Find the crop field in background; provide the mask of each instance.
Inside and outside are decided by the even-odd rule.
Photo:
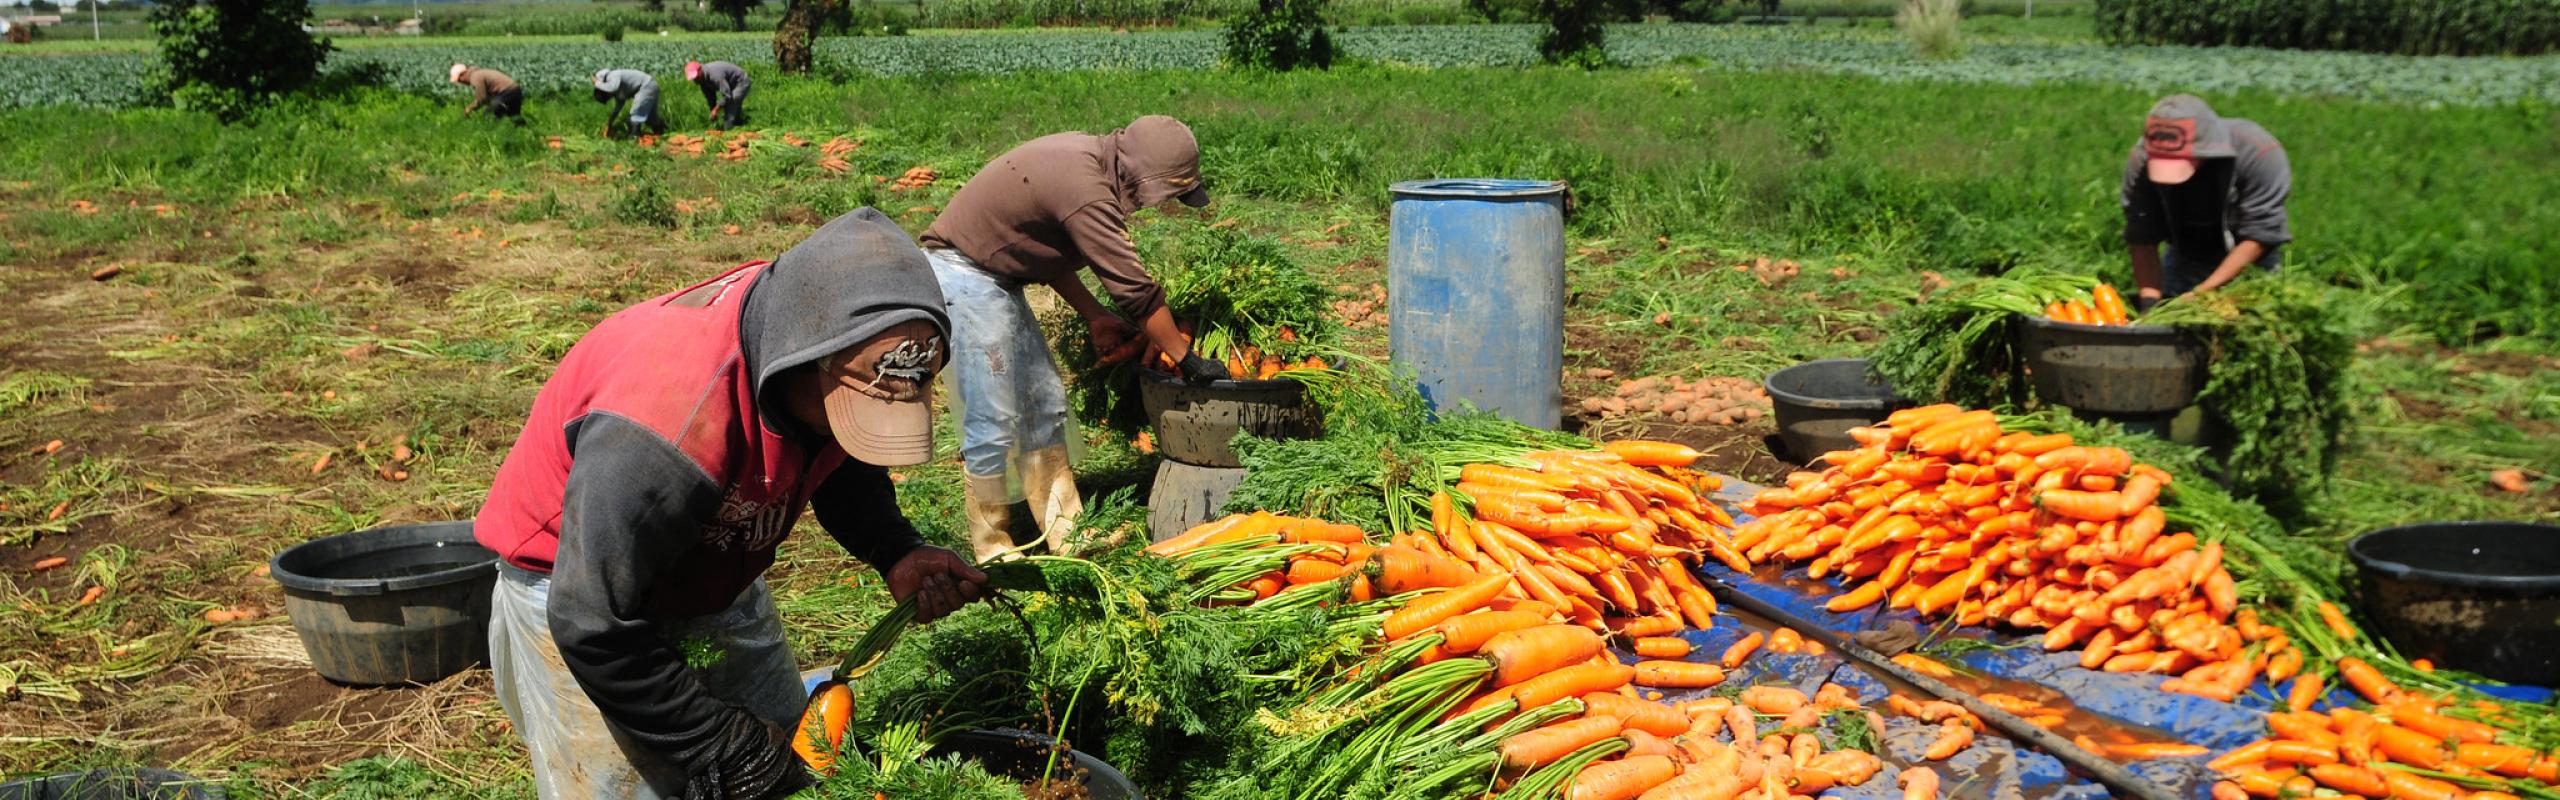
[[[1922,63],[1880,31],[1643,25],[1611,32],[1627,70],[1514,68],[1532,35],[1520,28],[1358,29],[1346,38],[1367,63],[1320,74],[1252,75],[1212,67],[1210,32],[926,35],[826,42],[830,78],[760,77],[750,108],[768,133],[860,139],[848,176],[818,169],[814,148],[762,147],[745,162],[675,156],[589,137],[603,109],[565,87],[606,62],[647,64],[667,78],[688,54],[764,61],[762,39],[380,46],[340,54],[390,64],[391,86],[296,102],[237,128],[173,109],[111,109],[139,56],[0,58],[13,79],[0,125],[0,288],[15,297],[0,323],[0,605],[0,774],[145,761],[218,778],[242,797],[524,797],[524,760],[479,672],[413,690],[346,691],[309,673],[261,564],[284,545],[364,526],[468,517],[540,385],[569,344],[605,313],[790,245],[833,214],[871,204],[919,231],[964,177],[1014,142],[1061,129],[1106,130],[1144,112],[1180,115],[1198,130],[1217,202],[1205,210],[1141,215],[1142,246],[1172,226],[1219,224],[1278,240],[1327,285],[1362,294],[1385,279],[1387,183],[1432,175],[1569,179],[1582,209],[1569,228],[1568,397],[1606,391],[1597,373],[1749,378],[1806,358],[1863,353],[1886,316],[1950,279],[2033,263],[2125,279],[2113,186],[2142,111],[2160,92],[2191,89],[2283,138],[2299,177],[2287,269],[2320,278],[2361,345],[2358,425],[2313,526],[2340,536],[2399,521],[2448,518],[2560,519],[2560,352],[2553,230],[2560,230],[2560,141],[2554,59],[2411,59],[2263,51],[2113,50],[2034,39],[1977,42],[1962,60]],[[887,605],[874,577],[804,530],[772,576],[797,652],[822,662]],[[456,57],[493,62],[535,82],[528,129],[463,120],[440,67]],[[1598,433],[1649,432],[1706,446],[1720,467],[1766,481],[1785,468],[1757,450],[1769,424],[1694,427],[1638,417],[1601,423]],[[901,471],[900,499],[931,536],[949,537],[958,520],[956,466]],[[1153,464],[1108,437],[1091,437],[1082,473],[1091,492],[1138,482]],[[917,192],[873,181],[916,165],[947,177]],[[673,90],[665,113],[680,130],[702,116],[697,97]],[[2500,492],[2484,479],[2503,467],[2527,470],[2528,492]],[[251,623],[206,623],[209,609],[259,610]],[[1354,348],[1383,353],[1383,327],[1355,330]],[[29,97],[24,87],[91,82],[71,95]],[[1793,272],[1751,269],[1766,257],[1800,264]]]
[[[1608,41],[1611,58],[1629,66],[1688,64],[1754,71],[1806,71],[1870,77],[1886,80],[2024,85],[2078,84],[2215,94],[2254,90],[2304,97],[2330,96],[2449,106],[2499,105],[2520,100],[2560,103],[2560,57],[2502,58],[2405,57],[2295,51],[2169,47],[2111,48],[2087,42],[2056,42],[2037,37],[1995,37],[1972,44],[1960,59],[1918,59],[1890,29],[1663,24],[1614,27]],[[841,77],[1003,73],[1068,70],[1115,72],[1215,68],[1223,46],[1216,30],[1131,33],[1100,31],[985,32],[823,39],[818,48],[821,69]],[[641,65],[671,78],[686,59],[770,62],[770,40],[757,36],[694,36],[608,42],[562,38],[520,43],[480,38],[421,40],[412,45],[353,48],[332,57],[330,69],[347,72],[373,64],[391,89],[448,94],[460,90],[444,82],[444,67],[457,60],[500,67],[538,92],[578,90],[596,68]],[[1536,25],[1354,27],[1336,39],[1356,59],[1417,67],[1526,66],[1535,62]],[[0,106],[62,103],[112,106],[134,102],[149,57],[132,53],[18,59],[10,62],[16,79],[0,85]]]

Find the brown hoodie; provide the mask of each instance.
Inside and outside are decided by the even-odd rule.
[[[1132,320],[1142,320],[1163,305],[1163,291],[1143,267],[1127,233],[1127,220],[1136,210],[1178,198],[1193,206],[1207,203],[1199,177],[1197,144],[1187,126],[1169,117],[1147,115],[1110,134],[1060,133],[1031,140],[996,158],[962,187],[919,239],[922,247],[955,249],[992,274],[1020,282],[1047,284],[1074,277],[1074,271],[1091,265],[1115,306]]]

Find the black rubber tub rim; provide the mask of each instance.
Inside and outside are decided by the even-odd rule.
[[[459,538],[439,538],[441,546],[475,548],[488,552],[473,539],[469,520],[382,527],[324,537],[295,545],[277,553],[269,562],[270,577],[287,590],[341,596],[367,596],[433,587],[469,580],[496,569],[497,557],[493,551],[488,559],[432,572],[384,578],[324,578],[296,573],[286,565],[286,559],[304,548],[341,538],[422,529],[454,528],[460,532]]]
[[[1142,380],[1159,384],[1169,384],[1187,388],[1203,388],[1217,390],[1244,391],[1267,391],[1289,389],[1303,389],[1306,384],[1290,378],[1280,377],[1265,380],[1253,379],[1223,379],[1201,384],[1190,383],[1174,375],[1160,371],[1150,366],[1137,368]]]
[[[2112,333],[2135,335],[2172,335],[2180,333],[2180,329],[2174,326],[2158,325],[2100,325],[2062,321],[2034,315],[2022,315],[2022,319],[2030,326],[2056,328],[2073,332]]]
[[[2359,567],[2402,580],[2410,580],[2458,587],[2506,590],[2547,590],[2560,593],[2560,573],[2540,576],[2522,575],[2485,575],[2425,568],[2381,558],[2367,552],[2369,542],[2383,536],[2449,528],[2508,527],[2537,529],[2547,536],[2560,537],[2560,526],[2522,521],[2468,520],[2404,524],[2375,531],[2359,536],[2347,545],[2349,558]]]
[[[1881,398],[1829,398],[1808,396],[1785,389],[1778,384],[1778,377],[1793,370],[1849,363],[1859,364],[1861,380],[1866,380],[1865,368],[1869,360],[1864,358],[1834,358],[1805,361],[1772,372],[1763,382],[1765,390],[1770,394],[1791,404],[1809,408],[1829,410],[1882,410],[1908,404],[1908,400],[1899,396],[1890,386],[1886,387],[1888,395]]]

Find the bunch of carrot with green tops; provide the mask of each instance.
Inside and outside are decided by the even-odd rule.
[[[2212,789],[2216,800],[2293,797],[2391,798],[2402,800],[2515,800],[2520,796],[2554,798],[2553,784],[2560,784],[2560,756],[2536,747],[2517,731],[2523,710],[2486,700],[2463,701],[2449,695],[2434,695],[2402,688],[2360,658],[2342,657],[2335,662],[2338,675],[2365,704],[2341,704],[2323,711],[2311,709],[2321,695],[2317,683],[2288,697],[2288,709],[2270,713],[2265,719],[2271,734],[2210,763],[2227,778]]]
[[[1489,463],[1463,464],[1450,491],[1431,497],[1431,530],[1410,534],[1408,545],[1504,579],[1503,596],[1546,602],[1583,626],[1610,631],[1649,630],[1655,636],[1688,627],[1711,628],[1715,601],[1688,568],[1705,556],[1741,566],[1742,556],[1725,538],[1732,519],[1705,495],[1721,487],[1721,479],[1686,468],[1701,454],[1681,444],[1631,440],[1606,443],[1598,451],[1550,450],[1527,453],[1528,468]]]

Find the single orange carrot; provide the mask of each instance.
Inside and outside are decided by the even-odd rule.
[[[1561,759],[1579,749],[1617,735],[1624,725],[1618,718],[1604,715],[1588,715],[1555,723],[1509,737],[1497,746],[1505,767],[1526,770],[1544,766]]]
[[[1646,637],[1635,640],[1632,649],[1639,656],[1651,659],[1681,659],[1692,651],[1693,647],[1687,640],[1676,637]]]
[[[1726,669],[1737,668],[1749,658],[1765,641],[1765,635],[1757,630],[1746,635],[1726,649],[1719,660],[1720,664]]]
[[[1479,578],[1459,588],[1415,599],[1386,619],[1382,625],[1383,634],[1390,640],[1400,639],[1436,625],[1443,621],[1481,608],[1509,585],[1509,575],[1493,575]]]
[[[1504,632],[1495,635],[1480,648],[1481,655],[1494,666],[1492,685],[1499,687],[1513,685],[1591,659],[1605,650],[1605,641],[1591,629],[1569,624],[1554,624]]]
[[[1725,677],[1724,670],[1716,665],[1698,662],[1659,660],[1639,661],[1634,667],[1633,681],[1637,685],[1660,688],[1708,688],[1722,683]]]
[[[1586,714],[1619,717],[1627,730],[1639,730],[1659,736],[1677,736],[1688,731],[1692,721],[1676,709],[1662,703],[1629,697],[1613,692],[1594,692],[1580,696],[1586,706]]]

